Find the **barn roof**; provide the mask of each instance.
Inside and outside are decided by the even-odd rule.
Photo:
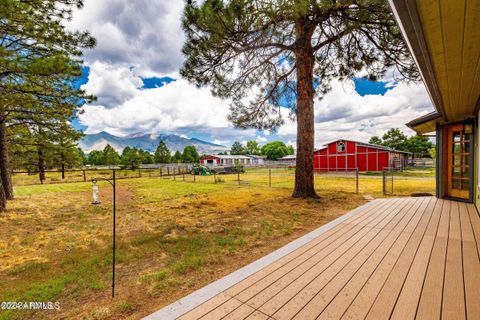
[[[319,151],[327,148],[328,145],[339,142],[343,142],[347,141],[356,143],[363,146],[377,149],[382,150],[407,154],[411,154],[410,152],[402,151],[387,147],[379,145],[367,143],[359,141],[347,139],[338,139],[325,144],[324,144],[322,148],[316,150],[314,151]]]

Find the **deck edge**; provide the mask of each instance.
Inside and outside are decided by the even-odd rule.
[[[376,202],[381,201],[381,199],[377,199],[360,206],[348,212],[334,220],[318,228],[253,262],[205,286],[151,314],[143,318],[143,320],[174,320],[190,311],[224,291],[262,269],[271,264],[304,245],[346,220],[352,217],[360,211]]]

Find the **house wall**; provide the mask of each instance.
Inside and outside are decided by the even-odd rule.
[[[478,127],[478,125],[480,121],[480,110],[477,116],[476,123],[474,126],[475,130],[474,137],[474,169],[473,167],[474,174],[474,178],[472,182],[474,185],[474,202],[477,208],[477,211],[480,207],[480,176],[479,172],[480,160],[480,154],[478,146],[479,146],[480,138],[480,131]]]

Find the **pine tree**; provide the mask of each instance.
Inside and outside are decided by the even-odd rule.
[[[175,163],[180,163],[182,160],[182,154],[181,152],[177,150],[171,160],[173,160],[170,162]]]
[[[114,166],[119,164],[120,162],[120,157],[116,150],[108,144],[107,144],[103,150],[103,160],[104,164],[111,166]]]
[[[10,174],[8,144],[6,140],[8,127],[26,124],[30,126],[44,126],[43,121],[52,119],[61,114],[70,117],[75,110],[85,101],[93,99],[80,90],[75,89],[73,85],[74,79],[81,75],[81,61],[82,49],[95,46],[95,41],[87,32],[71,32],[66,30],[64,20],[71,18],[73,9],[82,7],[82,0],[31,0],[27,1],[0,1],[0,11],[2,15],[0,26],[0,173],[1,177],[0,192],[0,210],[6,209],[6,199],[14,198]],[[39,160],[39,166],[43,160],[43,150],[38,148]]]
[[[379,78],[388,69],[395,66],[405,78],[418,79],[418,73],[386,0],[361,0],[357,1],[325,0],[260,1],[256,0],[207,0],[200,2],[191,0],[187,2],[184,12],[183,25],[186,35],[186,42],[182,50],[187,59],[181,71],[182,76],[200,86],[209,85],[214,95],[232,99],[230,119],[238,128],[277,129],[284,121],[280,106],[288,106],[297,122],[297,152],[294,197],[317,197],[314,188],[313,163],[314,141],[314,97],[324,95],[329,89],[332,78],[342,79],[355,76],[361,70],[367,72],[370,79]]]
[[[181,157],[183,163],[195,163],[199,161],[200,157],[200,156],[195,146],[186,146]]]
[[[246,145],[244,149],[244,153],[248,155],[260,155],[261,153],[261,149],[257,141],[253,140],[251,141],[247,141]]]
[[[95,165],[93,166],[100,165],[104,165],[105,163],[103,155],[104,157],[104,155],[102,151],[98,150],[92,150],[88,155],[87,159],[87,163],[90,165]]]
[[[171,159],[171,156],[170,151],[166,145],[164,141],[160,141],[159,145],[158,145],[154,155],[154,159],[155,163],[169,163]]]
[[[232,144],[230,152],[231,155],[243,155],[245,153],[245,149],[244,148],[241,144],[240,142],[236,141]]]

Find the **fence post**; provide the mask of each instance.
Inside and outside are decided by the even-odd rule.
[[[269,168],[269,187],[271,188],[272,185],[271,182],[272,175],[271,168]]]
[[[359,192],[359,170],[357,166],[356,171],[356,194],[360,193]]]
[[[160,165],[159,170],[160,177],[162,177],[162,168]]]
[[[86,173],[84,169],[83,171],[83,177],[85,183],[86,181]]]
[[[173,168],[173,177],[175,181],[176,179],[175,168]]]
[[[141,177],[141,170],[139,167],[138,172],[138,176]]]
[[[237,182],[239,186],[240,184],[240,172],[238,169],[237,174]]]
[[[384,196],[386,193],[386,180],[385,171],[386,170],[382,169],[382,187],[383,191],[382,189]]]
[[[392,174],[391,181],[392,179],[391,188],[391,193],[393,196],[394,186],[394,180],[393,182],[394,178],[394,172],[392,169]]]
[[[193,170],[193,182],[196,182],[196,174]]]
[[[216,174],[214,171],[213,175],[214,179],[214,183],[216,184],[217,182],[216,178]]]
[[[186,174],[182,173],[182,178],[184,182],[185,180],[185,175]]]

